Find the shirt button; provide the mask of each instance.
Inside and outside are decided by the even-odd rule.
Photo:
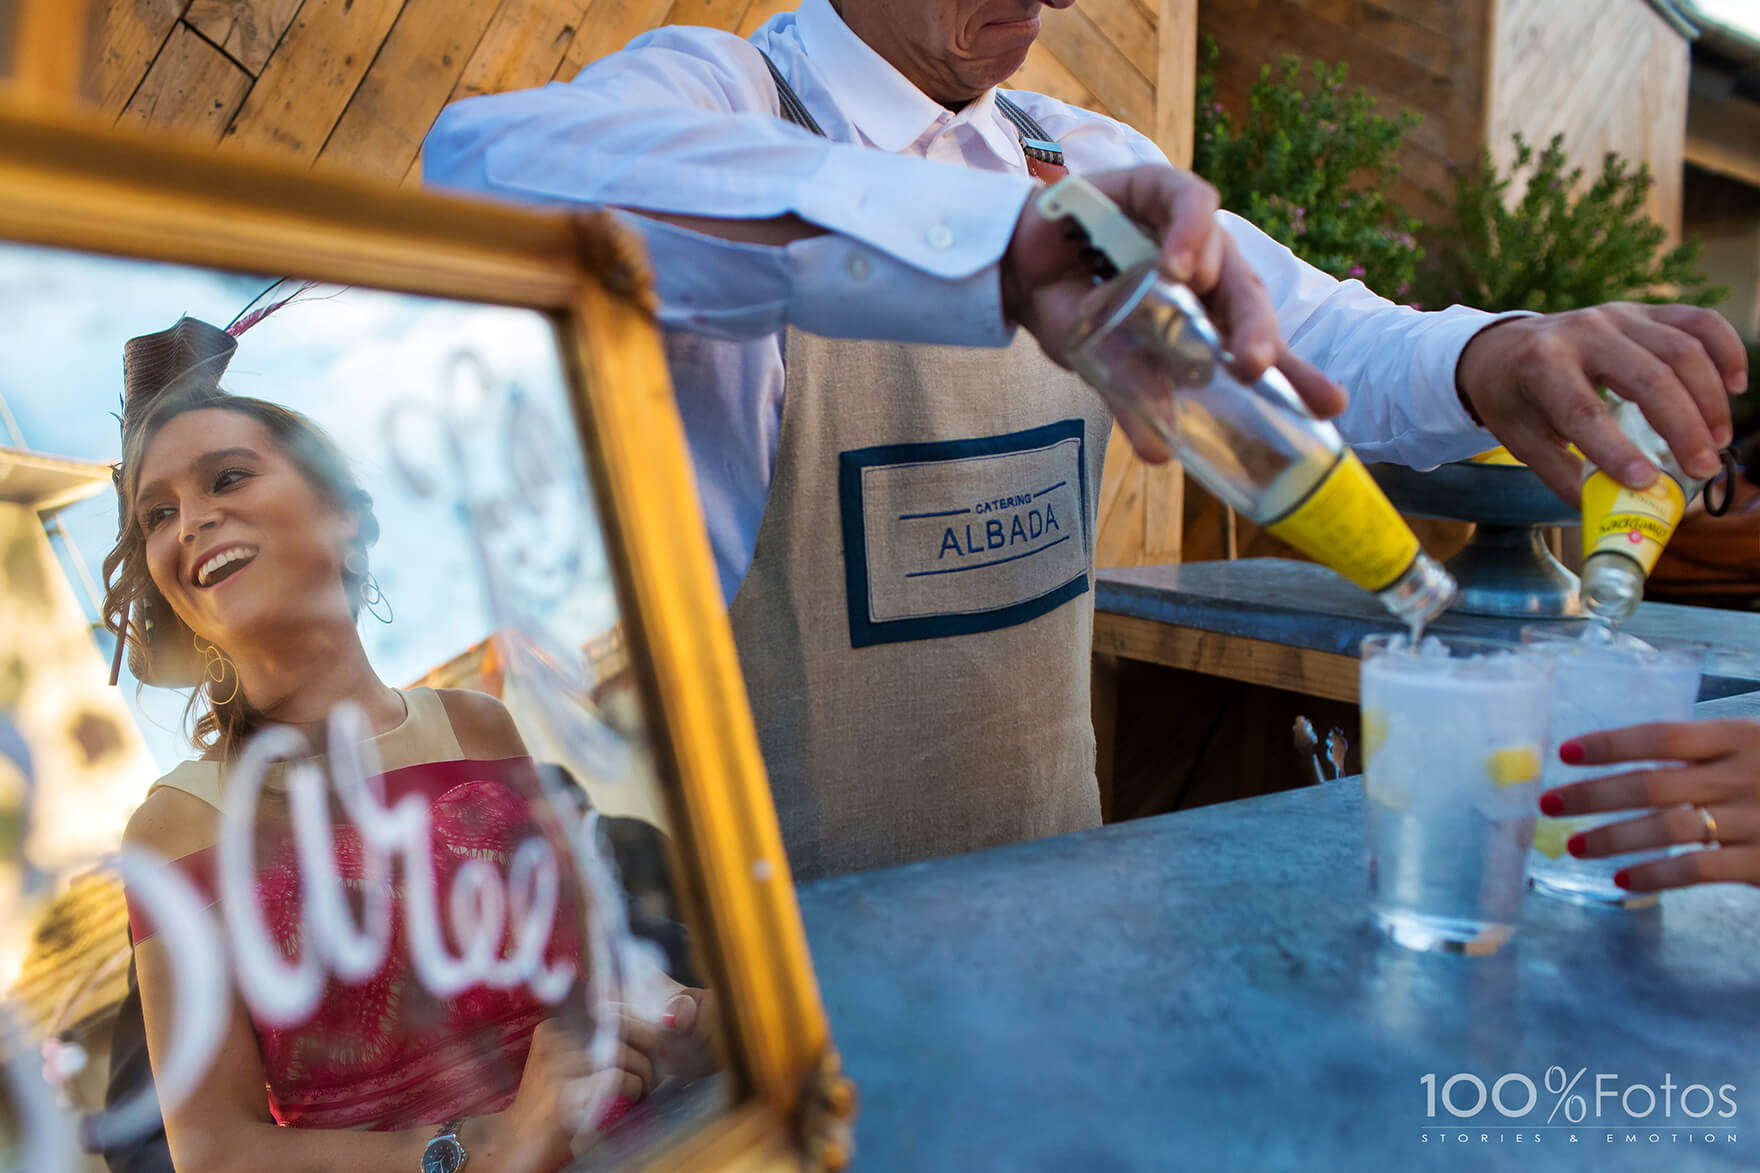
[[[927,233],[927,242],[932,248],[943,249],[950,247],[953,243],[954,237],[952,229],[944,224],[933,226]]]
[[[871,266],[869,258],[863,253],[853,253],[847,263],[847,271],[852,278],[857,281],[864,281],[870,276]]]

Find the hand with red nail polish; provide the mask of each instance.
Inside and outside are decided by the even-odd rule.
[[[718,1068],[714,1043],[715,1001],[712,991],[681,987],[668,1004],[662,1019],[663,1030],[660,1039],[660,1063],[666,1072],[686,1076],[702,1076]]]
[[[1624,868],[1614,878],[1619,886],[1634,892],[1650,892],[1708,882],[1743,882],[1760,886],[1760,721],[1730,719],[1713,721],[1654,723],[1582,735],[1559,746],[1558,755],[1567,765],[1608,768],[1605,776],[1557,787],[1539,797],[1540,812],[1554,818],[1625,812],[1631,816],[1570,837],[1566,848],[1573,857],[1591,859],[1695,845],[1709,849],[1685,852]]]

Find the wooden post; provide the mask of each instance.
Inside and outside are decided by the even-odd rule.
[[[1132,450],[1120,429],[1115,425],[1110,439],[1100,495],[1096,562],[1103,568],[1179,561],[1182,549],[1185,475],[1177,460],[1157,467],[1143,463]],[[1175,166],[1188,167],[1192,160],[1198,0],[1160,0],[1157,30],[1154,127],[1145,127]]]

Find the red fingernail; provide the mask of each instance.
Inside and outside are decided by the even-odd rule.
[[[1586,853],[1586,838],[1584,834],[1580,833],[1571,836],[1567,841],[1567,851],[1574,857],[1583,857]]]
[[[675,1013],[671,1012],[667,1012],[663,1014],[661,1021],[663,1026],[668,1029],[673,1029],[677,1023],[677,1017]]]
[[[1630,882],[1629,871],[1626,869],[1620,869],[1614,874],[1613,879],[1614,884],[1622,890],[1630,888]]]
[[[1564,811],[1564,805],[1561,798],[1555,793],[1549,792],[1542,795],[1539,800],[1539,807],[1542,813],[1548,816],[1555,817],[1562,815]]]
[[[626,1115],[635,1105],[635,1101],[623,1096],[615,1096],[607,1104],[599,1118],[598,1125],[599,1129],[606,1129],[614,1125]]]
[[[1584,749],[1579,741],[1569,740],[1559,745],[1558,754],[1560,760],[1566,764],[1574,765],[1579,764],[1583,761],[1586,755]]]

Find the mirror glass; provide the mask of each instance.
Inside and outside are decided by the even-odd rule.
[[[186,1166],[247,1149],[269,1166],[408,1167],[454,1156],[445,1124],[477,1165],[514,1171],[635,1165],[728,1104],[714,998],[691,940],[610,562],[554,321],[538,312],[0,244],[0,811],[1,1169],[99,1170],[159,1149]]]

